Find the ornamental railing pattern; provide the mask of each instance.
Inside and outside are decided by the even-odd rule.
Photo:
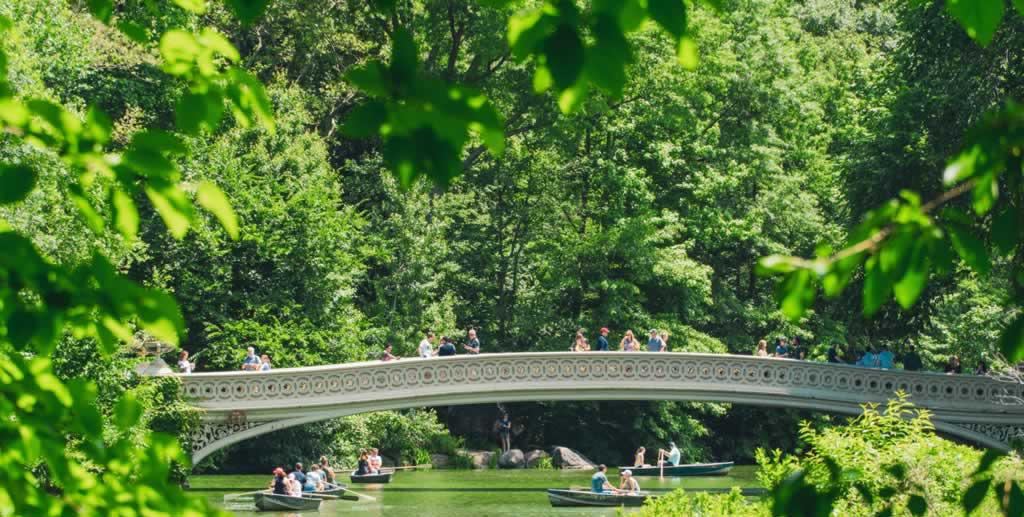
[[[1024,425],[1024,405],[1013,402],[1024,399],[1024,384],[1002,381],[989,377],[872,369],[824,363],[720,354],[594,352],[497,354],[361,363],[255,372],[218,372],[182,376],[184,395],[205,411],[203,421],[220,435],[226,427],[237,428],[239,411],[249,425],[240,432],[251,433],[256,423],[297,421],[314,414],[325,416],[387,408],[516,400],[601,399],[661,399],[718,401],[855,413],[863,403],[885,403],[898,389],[909,394],[911,402],[932,412],[934,421],[975,425],[970,429],[961,426],[967,436],[1011,436]],[[199,440],[206,449],[231,436]]]

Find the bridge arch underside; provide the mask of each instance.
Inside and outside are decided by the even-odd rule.
[[[644,401],[659,400],[674,401],[719,402],[742,405],[799,409],[845,415],[859,415],[862,411],[862,404],[868,402],[884,403],[884,399],[857,401],[843,401],[823,399],[791,389],[785,390],[767,388],[754,393],[735,390],[707,389],[652,389],[648,386],[619,385],[613,386],[567,388],[562,386],[533,389],[515,389],[468,392],[469,385],[456,390],[440,389],[424,395],[391,397],[384,393],[377,397],[332,404],[294,404],[289,407],[251,407],[246,410],[244,421],[237,420],[237,409],[229,413],[215,409],[205,414],[202,428],[193,437],[193,466],[216,451],[247,439],[290,427],[356,414],[386,410],[508,402],[539,401]],[[989,418],[967,411],[933,411],[931,418],[937,431],[987,448],[1008,449],[1009,438],[1024,431],[1024,425],[1007,424],[1006,419],[998,416]]]

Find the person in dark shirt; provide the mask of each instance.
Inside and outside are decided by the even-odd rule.
[[[913,345],[911,345],[908,352],[904,356],[903,361],[905,371],[918,371],[922,369],[922,362]]]
[[[950,374],[962,374],[962,369],[958,355],[952,355],[949,359],[945,368],[945,373]]]
[[[597,339],[597,343],[596,348],[597,351],[609,351],[609,343],[607,337],[609,333],[609,329],[603,326],[600,330],[600,335]]]
[[[467,344],[464,345],[464,349],[471,354],[479,354],[481,346],[479,339],[477,338],[477,334],[475,329],[469,329],[467,334],[468,340]]]
[[[990,370],[985,359],[980,359],[978,365],[974,372],[975,375],[987,375]]]
[[[442,343],[438,349],[437,354],[439,356],[452,356],[456,355],[456,349],[454,345],[450,339],[446,336],[442,336],[441,343]]]
[[[285,480],[285,474],[284,470],[280,468],[276,468],[273,472],[274,476],[273,485],[273,493],[280,495],[287,495],[288,492]]]
[[[306,477],[303,471],[303,467],[302,463],[296,463],[294,471],[291,473],[300,484],[304,485],[306,481]]]
[[[833,342],[830,346],[827,352],[827,361],[830,363],[845,363],[839,356],[838,349],[838,343]]]
[[[358,464],[357,469],[355,475],[366,475],[371,473],[368,457],[368,454],[366,450],[360,450],[360,454],[358,460]]]
[[[391,343],[387,343],[380,357],[380,361],[386,361],[399,360],[400,358],[396,356],[392,353],[393,348]]]

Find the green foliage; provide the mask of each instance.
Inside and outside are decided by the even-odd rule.
[[[539,470],[552,470],[554,469],[552,457],[548,456],[544,456],[538,460],[535,468]]]
[[[984,453],[969,447],[955,444],[934,435],[927,411],[914,408],[906,399],[906,394],[898,394],[881,413],[875,406],[865,407],[863,413],[845,425],[816,430],[806,423],[801,426],[801,438],[808,446],[806,455],[798,458],[774,452],[770,455],[759,450],[758,461],[762,468],[758,479],[772,491],[774,515],[828,515],[834,512],[855,516],[888,512],[893,515],[966,515],[979,508],[984,516],[1008,511],[1000,506],[1001,492],[987,491],[990,484],[1011,487],[1017,484],[1024,466],[1019,458],[992,451]]]
[[[765,517],[772,515],[767,504],[761,501],[751,501],[744,497],[739,488],[735,487],[727,494],[689,493],[682,489],[678,489],[654,499],[647,500],[639,512],[629,514],[645,517],[687,517],[695,515],[724,515],[744,517]]]

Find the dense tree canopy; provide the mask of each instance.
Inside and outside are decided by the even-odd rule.
[[[275,366],[303,366],[372,358],[386,342],[408,355],[426,330],[462,339],[470,326],[479,330],[485,352],[567,349],[575,331],[611,327],[613,347],[626,331],[666,330],[672,351],[749,353],[759,339],[798,334],[817,358],[832,341],[848,352],[885,344],[900,353],[916,343],[931,369],[955,352],[969,369],[982,360],[1014,359],[1024,341],[1020,107],[1004,102],[1021,97],[1022,18],[998,1],[927,3],[837,0],[412,1],[124,1],[0,0],[0,350],[3,406],[19,420],[0,427],[4,445],[21,436],[20,446],[0,453],[0,471],[40,489],[20,496],[0,490],[0,508],[59,508],[41,490],[61,491],[76,508],[104,508],[117,492],[92,488],[99,473],[123,474],[125,457],[140,464],[137,474],[162,483],[167,464],[185,459],[172,440],[148,429],[180,435],[195,422],[169,382],[119,377],[137,361],[123,345],[146,332],[200,356],[199,370],[235,369],[247,345],[270,355]],[[792,447],[797,414],[709,404],[645,403],[620,411],[591,404],[514,406],[531,431],[519,439],[544,445],[566,425],[604,425],[609,436],[571,444],[613,462],[628,454],[631,441],[677,440],[690,458],[751,456],[755,445]],[[353,419],[313,429],[308,446],[350,452],[351,444],[325,443],[366,424]],[[207,511],[179,494],[155,507],[141,487],[126,507]],[[375,415],[392,426],[436,430],[434,419]],[[64,435],[31,423],[63,421],[77,436],[63,449]],[[781,287],[758,274],[767,270],[786,275]],[[115,422],[120,433],[96,431],[102,421]],[[818,284],[835,300],[816,299]],[[46,402],[28,405],[19,392]]]

